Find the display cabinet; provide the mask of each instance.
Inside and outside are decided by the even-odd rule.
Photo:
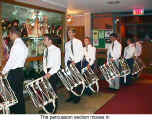
[[[5,2],[0,2],[0,13],[1,17],[0,21],[0,25],[1,49],[2,53],[1,57],[2,65],[4,66],[9,56],[9,53],[12,45],[9,38],[8,31],[12,26],[16,26],[20,29],[21,33],[21,36],[26,45],[27,45],[29,53],[28,52],[28,57],[26,61],[26,65],[25,70],[27,76],[29,74],[31,70],[39,73],[42,69],[42,61],[43,51],[45,47],[43,44],[43,35],[46,34],[50,34],[56,39],[55,44],[63,50],[62,46],[64,46],[63,37],[64,16],[64,12],[62,12],[54,10],[44,9],[40,7],[25,4],[19,4],[18,2],[14,2],[4,1]]]

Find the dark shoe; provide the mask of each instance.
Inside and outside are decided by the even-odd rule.
[[[113,91],[113,88],[108,88],[108,90]]]
[[[38,114],[46,114],[46,113],[43,109],[39,111]]]
[[[118,91],[120,89],[108,88],[110,91]]]
[[[91,90],[89,89],[91,88],[87,88],[86,90],[85,88],[84,94],[88,96],[92,96],[93,94]]]
[[[94,94],[90,92],[89,94],[88,92],[88,96],[92,96]]]
[[[66,102],[70,102],[74,100],[72,99],[74,98],[70,97],[66,100]]]
[[[113,91],[119,91],[119,89],[113,89]]]
[[[78,99],[74,99],[73,102],[74,104],[78,104],[80,102],[80,98],[76,98]]]

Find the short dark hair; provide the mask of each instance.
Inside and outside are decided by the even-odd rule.
[[[55,37],[54,37],[49,34],[44,34],[43,37],[47,37],[49,39],[47,40],[52,40],[53,44],[55,41]]]
[[[76,33],[76,30],[72,28],[71,28],[67,31],[72,31],[72,33]]]
[[[19,28],[17,27],[12,27],[9,29],[9,33],[15,34],[19,36],[21,36],[21,33]]]
[[[16,23],[19,24],[19,20],[16,19],[12,21],[12,24]]]
[[[90,37],[86,36],[88,37],[83,38],[86,39],[90,40]]]
[[[119,36],[115,33],[111,33],[110,36],[110,37],[114,37],[117,38]]]
[[[127,42],[129,39],[132,44],[133,42],[134,44],[135,40],[131,38],[127,38]]]

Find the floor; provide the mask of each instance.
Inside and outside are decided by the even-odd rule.
[[[116,92],[116,93],[115,97],[106,104],[101,108],[97,111],[96,110],[96,114],[152,114],[152,102],[151,104],[152,98],[151,92],[152,90],[152,74],[145,74],[145,73],[140,76],[139,80],[134,81],[134,83],[132,85],[128,86],[124,86],[119,90],[121,91]]]

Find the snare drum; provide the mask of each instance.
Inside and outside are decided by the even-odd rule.
[[[10,107],[18,103],[17,97],[15,95],[13,90],[12,90],[8,81],[6,78],[6,76],[4,77],[0,76],[0,109],[2,112],[1,113],[5,114],[9,114],[10,113],[9,108]]]
[[[86,86],[85,85],[85,80],[81,73],[79,72],[75,66],[76,65],[71,65],[70,68],[65,69],[67,70],[63,69],[59,70],[57,74],[61,81],[68,91],[71,91],[74,95],[79,96],[81,96],[82,95],[84,91]],[[77,87],[81,88],[80,89],[78,93]]]
[[[99,83],[98,85],[99,78],[98,77],[90,67],[89,69],[86,67],[82,69],[82,75],[84,76],[85,80],[86,87],[89,87],[91,91],[95,92],[94,93],[99,91]]]
[[[142,71],[144,67],[144,65],[141,59],[139,58],[137,59],[136,57],[134,60],[133,70],[132,75],[134,75]]]
[[[113,80],[115,78],[120,76],[120,73],[116,64],[115,63],[115,62],[110,61],[107,65],[106,63],[101,66],[99,66],[99,68],[106,81],[111,82],[111,80]]]
[[[119,65],[120,77],[123,77],[129,75],[131,71],[128,64],[127,63],[125,59],[126,58],[121,58],[123,57],[119,58],[118,63],[119,61]]]
[[[43,110],[47,113],[49,113],[46,109],[45,107],[46,105],[51,103],[53,106],[52,114],[54,112],[56,107],[55,102],[55,101],[57,97],[57,96],[51,85],[48,80],[47,80],[42,77],[40,78],[39,78],[33,81],[26,84],[25,87],[33,102],[35,106],[35,107],[39,107],[43,108]]]

